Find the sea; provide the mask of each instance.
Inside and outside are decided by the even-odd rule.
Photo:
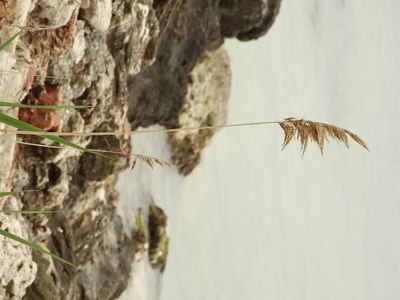
[[[204,150],[201,163],[189,176],[183,177],[171,168],[155,166],[154,170],[139,162],[134,170],[127,170],[118,177],[117,188],[121,194],[118,209],[128,233],[134,228],[138,209],[148,210],[149,202],[162,208],[169,218],[170,246],[166,268],[163,274],[151,268],[146,257],[136,263],[127,289],[119,299],[202,300],[206,299],[343,300],[400,300],[400,135],[398,118],[400,111],[400,0],[306,0],[288,1],[284,0],[275,23],[266,36],[251,42],[227,40],[225,45],[231,57],[232,83],[227,124],[281,120],[293,117],[328,123],[350,130],[361,137],[368,145],[370,153],[351,140],[349,149],[334,141],[326,143],[323,157],[316,145],[310,145],[303,156],[299,141],[292,141],[282,152],[283,130],[276,124],[221,129],[214,137],[211,145]],[[171,161],[167,134],[149,133],[132,136],[133,152]],[[143,130],[161,128],[154,126]]]

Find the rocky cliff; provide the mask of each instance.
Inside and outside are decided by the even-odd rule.
[[[2,113],[15,117],[48,131],[119,131],[158,123],[169,128],[205,125],[220,125],[225,122],[230,83],[229,58],[222,45],[225,37],[235,37],[241,40],[255,39],[265,34],[274,21],[279,10],[280,0],[186,0],[56,0],[0,0],[0,46],[22,28],[23,32],[0,53],[0,93],[3,101],[36,105],[95,105],[95,108],[58,111],[32,108],[16,109],[1,109]],[[125,235],[120,217],[115,213],[115,203],[119,200],[114,185],[117,173],[128,167],[131,150],[130,138],[124,136],[108,137],[73,137],[68,140],[88,148],[112,150],[122,153],[109,159],[69,149],[45,148],[10,142],[15,139],[27,143],[53,144],[39,137],[0,133],[0,191],[19,190],[37,190],[33,192],[20,192],[13,196],[0,198],[0,210],[58,210],[55,214],[41,214],[28,216],[0,214],[0,227],[29,240],[75,264],[78,268],[71,267],[0,235],[0,299],[115,299],[126,287],[135,253],[133,237]],[[189,174],[200,160],[201,149],[209,143],[214,130],[170,134],[174,162],[183,174]],[[10,128],[0,123],[0,129]]]

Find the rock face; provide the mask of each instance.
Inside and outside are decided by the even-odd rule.
[[[149,212],[149,259],[151,264],[153,268],[158,268],[162,272],[164,271],[166,264],[167,257],[169,249],[169,241],[170,243],[169,232],[168,219],[163,210],[155,205],[150,205]]]
[[[171,128],[175,126],[187,92],[188,73],[192,70],[201,54],[207,49],[214,50],[220,46],[223,41],[219,31],[217,5],[209,1],[199,0],[190,0],[188,1],[175,1],[167,7],[167,1],[155,1],[155,11],[169,10],[168,14],[164,13],[166,20],[160,20],[168,25],[161,33],[156,44],[156,61],[148,68],[129,81],[129,87],[132,92],[129,96],[129,110],[128,115],[133,128],[140,126],[147,126],[157,123]]]
[[[279,10],[281,0],[251,0],[247,1],[225,0],[218,1],[208,0],[192,0],[184,1],[155,1],[153,5],[162,25],[156,44],[156,60],[151,66],[131,79],[128,84],[130,89],[128,117],[133,129],[139,126],[145,127],[156,123],[171,128],[181,127],[181,114],[187,115],[185,104],[190,94],[198,87],[200,82],[204,81],[204,87],[211,83],[212,79],[205,82],[201,77],[194,86],[191,82],[191,72],[198,62],[199,58],[206,52],[210,55],[222,45],[225,37],[236,37],[242,40],[249,40],[258,38],[265,34],[272,25]],[[198,138],[191,137],[184,145],[178,144],[176,138],[171,138],[174,155],[174,160],[182,174],[188,175],[199,162],[201,149],[208,143],[212,134],[205,132],[198,132]],[[224,80],[219,80],[221,92],[217,89],[215,98],[209,96],[208,104],[211,100],[220,103],[224,102],[222,95],[229,96],[230,74],[228,65],[219,70],[218,77],[225,76]],[[203,124],[214,125],[224,125],[216,122],[224,119],[214,118],[204,119],[208,116],[203,116]],[[205,102],[196,98],[193,102]],[[218,62],[219,57],[212,62]],[[187,91],[190,86],[192,91]]]
[[[23,27],[23,32],[0,53],[0,92],[4,101],[34,105],[38,108],[2,108],[1,113],[14,117],[51,132],[68,131],[80,132],[109,131],[121,131],[157,123],[170,127],[190,127],[204,125],[222,125],[226,120],[226,109],[230,84],[229,60],[226,52],[221,46],[225,37],[236,37],[243,40],[258,38],[268,30],[279,9],[280,0],[258,0],[238,1],[220,0],[93,0],[71,1],[38,0],[34,1],[12,0],[0,0],[0,46],[7,41]],[[120,152],[109,159],[68,148],[46,148],[0,140],[0,192],[12,190],[37,190],[29,193],[20,192],[7,198],[0,198],[0,209],[5,210],[58,210],[56,214],[18,215],[0,214],[0,228],[26,239],[78,266],[74,268],[0,235],[0,278],[0,299],[115,299],[125,289],[135,252],[133,237],[125,235],[120,217],[115,212],[118,195],[114,188],[117,174],[128,166],[131,149],[129,137],[121,136],[93,137],[75,136],[67,139],[83,147]],[[201,149],[209,143],[214,130],[173,133],[170,138],[174,153],[173,159],[183,174],[189,174],[200,160]],[[42,105],[91,105],[97,107],[57,111],[39,108]],[[55,146],[53,142],[34,136],[20,136],[19,141]],[[0,132],[0,138],[15,140],[17,136]],[[11,129],[1,123],[0,129]]]
[[[209,126],[225,124],[227,117],[227,106],[230,90],[230,79],[229,58],[225,49],[221,46],[218,50],[211,52],[206,51],[199,59],[195,67],[189,74],[187,89],[188,89],[185,99],[178,118],[177,128],[190,128],[204,126]],[[208,129],[204,130],[178,131],[170,134],[170,140],[172,148],[174,165],[179,169],[180,173],[187,175],[195,168],[200,161],[202,149],[211,142],[211,139],[216,130],[214,129]]]
[[[18,200],[23,210],[57,210],[61,212],[50,215],[32,215],[25,218],[0,215],[4,221],[1,227],[30,240],[38,245],[78,266],[77,270],[30,249],[4,238],[0,239],[5,260],[13,260],[15,263],[0,264],[0,273],[3,279],[0,294],[2,299],[52,299],[115,299],[126,287],[134,254],[132,237],[125,235],[120,217],[115,213],[115,206],[118,196],[114,188],[115,175],[128,166],[131,145],[129,137],[107,137],[74,137],[69,140],[82,146],[121,152],[114,160],[83,154],[77,150],[33,147],[26,145],[18,145],[18,152],[9,151],[9,158],[1,162],[6,170],[13,170],[1,174],[2,191],[12,188],[25,190],[34,189],[38,192],[22,194]],[[124,8],[114,2],[107,12],[94,5],[88,17],[83,10],[81,18],[77,4],[72,1],[63,1],[55,6],[45,1],[39,1],[21,24],[27,22],[40,31],[28,31],[22,34],[17,45],[4,55],[12,56],[20,48],[17,66],[21,71],[36,70],[37,76],[18,81],[20,86],[13,87],[12,93],[20,92],[17,101],[32,105],[52,104],[71,105],[75,104],[96,105],[94,109],[59,111],[36,108],[20,109],[18,115],[20,119],[48,131],[114,131],[126,129],[126,74],[131,76],[139,72],[154,60],[146,50],[147,46],[158,31],[158,24],[150,4],[124,1],[132,5],[130,20],[118,23]],[[117,48],[119,42],[126,43],[130,51],[110,52],[108,42]],[[30,136],[23,138],[24,142],[51,144],[41,138]],[[144,10],[147,14],[140,23],[132,25],[131,19],[139,20]],[[2,149],[14,149],[15,144],[5,142]],[[5,112],[16,117],[17,110]],[[2,43],[16,32],[5,35]],[[126,32],[130,33],[130,40],[124,40]],[[11,76],[2,74],[6,83]],[[59,10],[60,16],[54,13],[55,8]],[[8,251],[9,246],[19,251]]]
[[[282,0],[249,0],[245,1],[235,0],[221,0],[220,4],[222,13],[221,22],[221,32],[226,37],[235,37],[242,41],[246,41],[258,38],[266,34],[274,22],[276,17],[278,14]]]
[[[0,245],[1,249],[0,262],[1,267],[0,270],[1,285],[0,292],[0,299],[20,299],[24,296],[26,288],[31,285],[34,280],[37,273],[37,265],[32,259],[32,255],[29,248],[15,241],[0,235]],[[27,240],[29,236],[29,227],[27,222],[20,215],[4,214],[0,214],[0,227],[4,230],[12,233]],[[7,199],[7,203],[1,207],[1,210],[20,210],[20,203],[15,197],[11,196]]]
[[[37,271],[36,263],[32,259],[31,250],[25,246],[0,235],[0,299],[20,299],[24,296],[27,287],[31,285],[35,278]],[[18,41],[14,41],[4,50],[0,52],[0,70],[11,70],[13,67],[21,72],[0,72],[0,93],[2,96],[2,101],[16,102],[15,95],[20,98],[24,97],[29,89],[30,76],[25,76],[29,69],[29,66],[23,56],[24,52],[20,47],[16,47]],[[8,26],[14,24],[23,24],[30,8],[27,1],[10,2],[8,1],[0,1],[0,45],[3,45],[8,39],[19,31],[19,28]],[[3,140],[16,140],[16,135],[0,133],[0,191],[4,192],[12,189],[11,178],[11,171],[14,167],[14,158],[16,155],[16,148],[15,144]],[[22,216],[14,215],[0,214],[0,228],[23,238],[28,239],[30,234],[30,225]],[[17,210],[21,208],[21,202],[13,196],[0,198],[0,210]],[[0,112],[12,117],[17,117],[17,110],[10,108],[2,108]],[[0,123],[0,129],[12,129],[12,127]]]

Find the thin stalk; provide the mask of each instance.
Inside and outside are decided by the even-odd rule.
[[[33,146],[47,148],[64,149],[68,149],[77,150],[79,150],[70,146],[61,146],[47,145],[35,143],[26,142],[15,140],[10,140],[2,138],[0,138],[0,140],[20,144]],[[104,153],[117,154],[122,155],[126,155],[126,154],[120,151],[103,150],[99,149],[87,149],[89,150]],[[152,157],[135,153],[131,153],[130,155],[132,156],[139,157],[137,156],[155,158],[153,157]],[[14,194],[16,192],[8,192],[4,195]],[[0,192],[0,197],[2,197],[4,192]]]
[[[88,105],[81,106],[75,105],[68,106],[64,105],[30,105],[17,103],[7,102],[0,101],[0,107],[7,107],[22,108],[26,108],[45,109],[77,109],[90,108],[94,108],[94,106]]]
[[[19,129],[23,131],[35,132],[34,134],[59,143],[73,147],[82,151],[88,152],[105,157],[109,157],[99,153],[89,150],[62,138],[57,135],[53,134],[50,133],[39,128],[32,125],[11,117],[2,113],[0,113],[0,122],[4,124],[12,126]],[[41,133],[45,133],[45,135],[41,135]]]
[[[60,211],[14,211],[4,210],[0,210],[0,213],[4,213],[17,214],[42,214],[55,213]]]
[[[165,133],[183,131],[198,130],[213,129],[233,127],[239,127],[260,125],[273,124],[278,124],[280,121],[272,121],[268,122],[245,123],[237,124],[220,125],[208,126],[204,126],[184,128],[165,129],[157,130],[150,130],[130,131],[108,132],[81,132],[83,133],[75,132],[40,132],[40,135],[65,136],[96,136],[119,135],[127,135],[147,133]],[[34,134],[37,135],[38,133],[34,131],[20,131],[16,130],[0,129],[0,132],[14,134],[30,135]]]
[[[1,73],[5,73],[20,74],[25,76],[38,77],[44,77],[41,75],[34,74],[28,73],[26,74],[21,72],[15,71],[4,70],[0,70]],[[45,78],[56,79],[65,79],[63,80],[70,79],[65,77],[49,76],[44,76]]]

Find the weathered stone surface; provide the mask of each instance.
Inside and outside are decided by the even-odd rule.
[[[201,54],[207,49],[217,49],[222,43],[222,38],[219,33],[218,13],[215,5],[205,1],[192,0],[183,2],[179,6],[170,4],[168,13],[165,12],[166,1],[156,1],[155,8],[159,10],[158,14],[167,16],[171,19],[165,22],[169,27],[164,29],[157,42],[156,62],[132,79],[129,84],[130,93],[129,98],[129,110],[128,115],[133,127],[150,125],[156,123],[170,127],[175,125],[187,91],[188,74],[192,70]]]
[[[0,260],[0,276],[1,280],[0,293],[0,299],[20,299],[24,296],[26,288],[31,285],[35,278],[37,269],[36,264],[32,259],[31,250],[30,248],[10,239],[0,235],[0,247],[1,251]],[[29,239],[29,228],[27,223],[21,215],[11,214],[0,214],[0,228],[24,239]],[[20,202],[14,196],[9,196],[8,199],[1,199],[0,210],[20,210]]]
[[[125,288],[130,270],[130,264],[133,258],[134,249],[132,241],[123,234],[120,217],[115,214],[116,192],[111,188],[114,180],[113,175],[103,182],[88,183],[79,178],[71,184],[69,193],[64,202],[64,207],[69,213],[60,213],[49,220],[47,226],[52,229],[52,234],[38,245],[47,247],[52,252],[79,266],[77,270],[68,266],[35,253],[35,259],[38,263],[39,271],[34,284],[28,288],[25,299],[115,299]],[[80,192],[83,186],[87,189],[85,193]]]
[[[92,26],[94,31],[99,31],[104,32],[109,28],[111,20],[112,12],[112,0],[98,0],[96,1],[90,1],[88,6],[84,6],[85,9],[82,12],[83,18],[88,21],[88,23]]]
[[[31,285],[36,275],[36,263],[32,260],[31,249],[6,237],[0,236],[0,247],[1,251],[0,260],[0,299],[21,299],[25,293],[26,288]],[[23,55],[27,53],[21,48],[17,47],[18,40],[15,40],[2,51],[0,51],[0,93],[2,96],[2,101],[17,102],[23,99],[29,89],[31,77],[26,75],[29,69],[29,57]],[[30,6],[27,1],[12,2],[10,1],[0,1],[0,46],[20,30],[15,27],[6,25],[24,25]],[[8,134],[0,133],[0,191],[3,192],[12,190],[11,179],[11,173],[15,165],[14,159],[17,153],[15,144],[8,140],[16,140],[15,134]],[[29,239],[30,228],[25,219],[21,215],[0,214],[0,228],[25,239]],[[0,210],[16,210],[20,209],[21,205],[20,201],[13,196],[0,198]],[[12,117],[17,117],[17,110],[14,108],[1,108],[1,112]],[[0,123],[0,129],[13,129],[12,127]]]
[[[54,29],[66,25],[71,19],[73,12],[78,9],[78,4],[74,1],[60,0],[62,1],[46,0],[37,0],[34,6],[34,8],[30,14],[30,25],[37,29]]]
[[[40,30],[26,30],[21,36],[19,44],[21,48],[26,49],[37,71],[37,73],[34,82],[34,87],[44,82],[47,75],[47,69],[50,60],[62,54],[73,45],[74,35],[76,23],[77,22],[78,10],[72,10],[68,20],[62,22],[56,27],[43,25]],[[35,24],[37,21],[34,16],[28,14],[28,24]]]
[[[282,0],[249,0],[245,1],[233,0],[220,0],[221,22],[221,32],[224,37],[235,37],[242,41],[246,41],[258,38],[266,34],[274,22],[279,11]]]
[[[123,225],[119,216],[114,215],[111,224],[97,240],[93,247],[94,251],[93,258],[83,265],[82,270],[79,274],[78,281],[82,283],[85,293],[82,298],[87,299],[115,299],[126,289],[127,279],[131,270],[131,263],[134,256],[134,247],[132,241],[123,235]]]
[[[26,299],[48,299],[52,298],[83,299],[112,299],[122,292],[125,287],[130,271],[130,264],[133,258],[134,248],[131,240],[122,231],[119,216],[115,215],[115,204],[117,197],[113,187],[115,173],[126,168],[130,151],[129,139],[122,137],[95,138],[75,137],[69,140],[84,146],[122,152],[124,156],[115,156],[115,160],[83,154],[75,150],[43,148],[21,145],[19,158],[19,171],[14,173],[14,185],[26,189],[33,185],[41,191],[23,196],[24,209],[50,209],[65,210],[69,213],[49,216],[31,216],[28,221],[33,225],[33,240],[47,248],[52,252],[79,266],[76,270],[48,258],[35,254],[34,259],[38,262],[39,272],[33,285],[27,290]],[[73,32],[82,34],[85,40],[78,43],[86,45],[83,56],[72,47],[49,62],[48,72],[53,78],[48,78],[44,86],[60,86],[60,104],[74,104],[96,105],[96,108],[69,111],[61,116],[64,131],[111,131],[122,130],[127,109],[123,98],[115,97],[114,80],[117,72],[114,60],[106,45],[106,34],[83,27],[81,21]],[[40,138],[26,136],[25,140],[44,143]]]
[[[113,16],[107,42],[114,58],[118,72],[116,72],[116,86],[117,98],[127,99],[129,93],[127,84],[130,78],[142,71],[154,62],[155,56],[155,41],[159,33],[158,20],[156,19],[154,10],[151,5],[151,0],[141,0],[137,1],[117,1],[113,2]]]
[[[231,77],[229,65],[229,58],[225,49],[222,47],[213,52],[205,52],[199,59],[196,65],[189,75],[188,90],[185,100],[180,113],[176,127],[183,128],[189,128],[203,126],[209,126],[225,124],[227,117],[227,105],[230,92],[230,81]],[[202,149],[211,142],[211,139],[216,130],[212,129],[205,130],[178,131],[170,134],[170,140],[172,147],[174,164],[182,174],[187,175],[196,167],[200,160]]]
[[[0,94],[2,97],[2,101],[17,102],[21,100],[27,94],[27,89],[24,89],[24,83],[30,76],[26,76],[29,66],[25,62],[18,54],[17,44],[18,40],[15,40],[2,51],[0,51]],[[8,25],[24,25],[30,7],[28,2],[22,2],[0,1],[0,45],[2,45],[18,32],[18,28]],[[2,139],[15,140],[15,135],[6,135],[0,132],[0,191],[8,191],[11,187],[9,178],[14,154],[15,145]],[[1,112],[13,117],[17,116],[17,110],[13,108],[2,108]],[[0,129],[12,129],[12,127],[0,123]]]
[[[203,53],[215,51],[223,43],[224,37],[235,37],[241,40],[248,40],[258,38],[266,33],[272,25],[279,10],[281,0],[250,0],[246,1],[226,0],[221,1],[203,0],[191,0],[182,2],[177,1],[155,1],[154,6],[161,25],[160,34],[156,46],[156,60],[154,64],[130,80],[129,85],[129,107],[128,116],[133,128],[140,126],[146,127],[155,123],[171,128],[182,127],[181,120],[186,114],[184,106],[187,101],[189,94],[193,92],[188,90],[191,85],[190,73]],[[200,152],[212,135],[209,131],[201,131],[196,138],[193,136],[182,144],[176,139],[171,139],[174,150],[174,159],[182,174],[188,174],[200,160]],[[193,102],[203,102],[198,98],[201,93],[189,97],[195,98]],[[204,121],[201,125],[210,123],[217,125],[214,120]],[[222,70],[227,72],[225,77],[229,78],[229,66]],[[208,81],[205,86],[213,81]]]

